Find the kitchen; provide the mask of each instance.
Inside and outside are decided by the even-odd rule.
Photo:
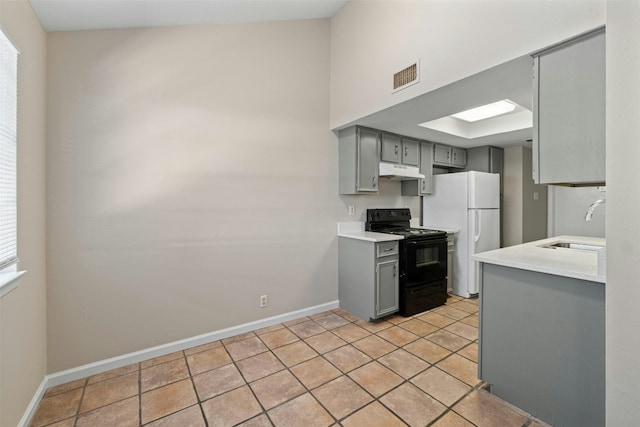
[[[106,146],[95,141],[88,145],[69,148],[58,134],[47,137],[54,157],[48,160],[49,171],[46,179],[54,192],[48,195],[51,204],[47,215],[50,223],[48,261],[50,268],[47,273],[49,334],[50,345],[48,357],[37,351],[36,365],[41,367],[38,372],[28,375],[29,381],[12,381],[10,372],[2,371],[7,384],[25,384],[16,396],[14,405],[7,404],[9,408],[24,408],[24,399],[33,395],[34,382],[39,385],[44,371],[51,373],[147,347],[163,342],[212,330],[210,324],[226,327],[265,317],[335,300],[337,295],[337,247],[335,243],[335,222],[352,220],[348,213],[349,200],[336,200],[337,172],[335,138],[327,129],[334,128],[396,103],[370,89],[360,77],[347,78],[360,68],[339,63],[349,55],[385,75],[390,75],[398,66],[410,62],[395,57],[393,52],[388,52],[386,60],[375,61],[375,49],[368,49],[365,41],[362,49],[352,49],[347,41],[338,43],[344,51],[330,50],[325,38],[329,28],[319,25],[313,31],[305,32],[298,27],[300,37],[318,41],[314,46],[290,46],[291,54],[309,61],[309,69],[299,87],[326,87],[330,70],[328,64],[331,56],[333,72],[349,81],[358,81],[362,88],[359,92],[341,79],[332,79],[333,93],[330,98],[324,89],[307,95],[318,100],[319,104],[301,112],[283,107],[282,116],[292,115],[297,123],[309,123],[310,117],[323,117],[311,126],[290,125],[288,134],[305,133],[305,144],[300,147],[300,138],[288,138],[286,145],[281,137],[282,127],[274,121],[250,121],[249,117],[256,111],[273,110],[270,100],[283,96],[280,89],[286,84],[261,85],[253,74],[238,75],[235,87],[251,88],[254,92],[252,96],[220,86],[210,93],[190,93],[195,101],[207,103],[206,99],[221,99],[228,115],[205,114],[208,120],[215,116],[218,125],[229,119],[234,129],[232,140],[237,142],[217,151],[210,151],[203,145],[194,144],[191,148],[191,156],[178,145],[158,147],[154,142],[161,133],[185,140],[199,139],[200,135],[221,132],[220,126],[203,130],[189,121],[189,117],[203,112],[202,108],[178,110],[174,117],[184,121],[155,131],[144,125],[153,119],[153,124],[167,119],[169,113],[158,104],[153,117],[145,116],[128,95],[134,97],[144,89],[148,76],[142,67],[165,69],[159,59],[162,49],[160,43],[178,50],[181,41],[191,41],[206,38],[216,40],[225,36],[237,36],[234,28],[209,34],[205,29],[183,30],[115,32],[92,36],[95,49],[87,47],[68,34],[50,34],[47,38],[50,61],[47,79],[51,91],[76,91],[70,80],[85,78],[82,69],[95,70],[94,80],[88,80],[96,91],[102,82],[106,88],[117,90],[116,97],[110,99],[118,106],[125,106],[123,117],[117,116],[118,127],[113,132],[121,131],[131,124],[125,117],[135,117],[142,126],[130,128],[137,137],[106,152]],[[585,6],[574,5],[575,9],[564,11],[551,5],[544,6],[536,5],[542,11],[516,10],[508,24],[519,29],[508,37],[488,32],[487,28],[500,28],[499,19],[503,12],[492,10],[475,10],[470,4],[466,10],[470,15],[458,16],[459,10],[442,10],[447,21],[452,21],[451,33],[469,34],[474,28],[483,37],[473,47],[474,51],[460,43],[442,49],[438,55],[444,67],[431,66],[429,75],[414,92],[398,93],[397,98],[407,98],[447,84],[584,31],[597,27],[605,23],[604,14],[605,5],[596,2]],[[609,249],[616,252],[615,257],[609,252],[608,281],[617,280],[619,284],[614,292],[623,292],[612,300],[608,294],[607,303],[615,303],[617,307],[625,307],[637,292],[627,284],[627,277],[632,277],[637,264],[631,260],[633,244],[628,242],[629,229],[635,208],[620,193],[625,186],[624,182],[635,182],[633,166],[622,167],[633,158],[635,147],[622,143],[608,148],[607,162],[615,161],[618,167],[607,167],[608,204],[607,211]],[[399,17],[384,9],[384,4],[368,5],[355,3],[341,13],[332,23],[334,38],[351,27],[355,31],[366,19],[390,19],[393,15],[407,23],[406,28],[423,28],[419,25],[419,13],[412,14],[410,7]],[[69,118],[86,111],[77,122],[90,122],[93,128],[101,129],[100,136],[109,141],[119,136],[108,133],[112,123],[104,111],[90,111],[91,97],[77,98],[79,104],[61,104],[56,112],[48,112],[63,125],[58,131],[64,135],[76,130],[82,135],[85,129],[74,129],[75,124]],[[201,309],[194,302],[209,298],[206,281],[195,274],[202,269],[202,263],[197,260],[218,259],[218,263],[204,272],[207,276],[216,278],[215,282],[225,282],[231,279],[264,284],[237,291],[230,289],[223,295],[237,309],[222,315],[215,308],[217,303],[209,310]],[[632,358],[634,350],[626,351],[624,335],[617,335],[617,331],[625,331],[629,328],[616,323],[617,316],[627,318],[633,310],[620,310],[619,314],[613,312],[614,324],[608,320],[607,327],[614,328],[607,338],[619,338],[612,343],[618,351],[608,352],[608,362],[612,363],[614,377],[608,376],[612,389],[612,395],[634,389],[626,373],[617,370],[626,365],[620,359]],[[187,76],[173,74],[168,70],[156,79],[176,82],[166,88],[168,94],[176,97],[174,104],[184,105],[185,98],[178,93],[189,79],[205,79],[207,73],[213,70],[203,68],[202,56],[174,51],[179,59],[191,64],[192,73]],[[409,207],[418,211],[419,205],[404,198],[397,200],[396,183],[382,183],[382,194],[364,203],[371,203],[370,207],[385,206]],[[259,50],[252,49],[235,55],[221,44],[211,54],[228,55],[225,60],[246,73],[252,62],[246,60],[247,54],[265,60]],[[161,273],[146,273],[132,265],[132,260],[146,249],[144,239],[155,240],[154,256],[142,259],[147,266],[162,265]],[[17,35],[32,28],[15,29],[16,6],[3,3],[2,24],[25,46],[24,37]],[[9,294],[15,299],[21,289],[42,289],[44,280],[36,267],[31,267],[21,287]],[[605,6],[610,9],[606,21],[611,37],[626,37],[618,32],[625,21],[615,13],[615,3],[611,2]],[[175,203],[185,204],[182,220],[169,223],[160,218],[154,223],[146,212],[176,212]],[[163,245],[190,248],[195,251],[185,258],[186,264],[182,267],[172,263],[173,255],[160,249]],[[283,55],[277,57],[278,63],[261,62],[271,73],[281,69],[292,69],[300,64]],[[213,163],[221,175],[215,177],[215,188],[202,192],[202,173]],[[42,314],[38,315],[27,309],[18,310],[3,305],[3,325],[20,311],[19,319],[29,314],[40,320],[36,324],[43,325]],[[633,413],[634,405],[622,410],[625,400],[615,397],[607,414],[623,416]],[[238,262],[239,258],[252,260],[257,270],[274,272],[266,280],[242,268]],[[94,234],[82,234],[73,239],[64,240],[74,228],[63,221],[67,213],[66,209],[71,209],[71,217],[80,229]],[[166,319],[166,310],[184,312],[190,325],[169,323]],[[137,230],[141,233],[132,233],[128,249],[116,256],[117,239]],[[194,166],[191,170],[182,170],[170,160],[177,156],[188,157]],[[24,345],[12,340],[3,346],[3,363],[13,363],[17,357],[5,354],[12,345],[19,349]],[[167,241],[158,241],[158,233],[164,226],[174,231],[184,227],[184,232],[169,236]],[[209,236],[226,245],[209,253],[197,251],[198,244],[204,250],[210,242]],[[188,214],[204,208],[218,219],[214,225],[201,217]],[[127,73],[130,82],[106,79],[106,71]],[[256,307],[258,295],[269,293],[269,306],[260,312]],[[91,338],[96,329],[90,325],[111,324],[104,337]],[[29,49],[23,49],[23,59],[33,64],[42,63]],[[614,68],[619,74],[614,82],[622,82],[632,78],[633,73]],[[363,38],[371,40],[372,45],[386,46],[388,42],[373,34]],[[45,212],[42,192],[40,198],[33,201],[34,212]],[[43,164],[42,149],[34,143],[33,160]],[[108,164],[118,164],[118,173],[111,177],[99,175],[108,172]],[[24,334],[35,338],[43,335],[42,326],[31,326],[36,332]],[[188,283],[178,294],[168,282]],[[81,57],[68,58],[67,46],[73,46]],[[42,247],[36,242],[28,242],[21,245],[24,250]],[[162,177],[167,170],[174,172],[179,179],[166,180]],[[86,266],[99,272],[95,277],[84,277]],[[22,222],[26,228],[30,224],[41,224],[27,215]],[[166,301],[168,295],[173,295],[178,307],[171,308]],[[291,271],[283,261],[288,258],[296,263],[296,269]],[[118,307],[120,317],[114,320],[109,307]],[[31,178],[37,183],[44,182],[43,171]],[[609,120],[619,120],[627,114],[623,109]],[[250,298],[250,308],[242,303],[244,295],[255,295]],[[12,332],[3,330],[3,341],[13,338]],[[43,294],[41,290],[30,298],[40,302]],[[141,323],[139,333],[133,333],[131,324]],[[103,195],[116,198],[112,203],[104,204]],[[82,306],[87,316],[85,321],[76,306]],[[296,282],[297,286],[284,286],[282,280]],[[269,154],[276,154],[269,157],[273,164],[265,164],[264,157]],[[231,132],[219,135],[221,140],[229,139]],[[2,399],[10,399],[6,384]],[[629,58],[622,53],[618,53],[624,57],[624,67],[628,66]],[[151,308],[142,313],[137,311],[141,305]],[[274,253],[270,243],[281,242]],[[305,253],[296,252],[296,247],[309,248]],[[41,340],[31,345],[37,348],[44,347]],[[555,24],[546,20],[547,15],[556,18]],[[96,186],[81,186],[91,179]],[[82,282],[91,284],[92,290],[83,288]],[[75,105],[75,110],[65,115],[66,109]],[[531,16],[540,17],[534,27]],[[223,228],[231,222],[233,232]],[[79,344],[86,339],[92,344],[85,346]],[[616,55],[607,62],[616,65]],[[28,251],[23,257],[26,262],[31,258]],[[300,100],[293,96],[289,101],[293,104]],[[121,299],[123,294],[129,294],[129,301]],[[616,106],[633,100],[616,101]],[[108,239],[115,226],[114,240]],[[253,113],[244,109],[248,106],[256,109]],[[31,201],[37,193],[25,195]],[[78,303],[64,299],[78,297]],[[333,105],[328,114],[326,106],[329,102]],[[323,164],[322,171],[311,165]],[[132,287],[126,284],[133,283],[146,284]],[[43,82],[43,78],[34,77],[33,81]],[[140,340],[149,330],[152,335]],[[43,99],[43,95],[35,93],[36,99]],[[608,55],[614,55],[615,50],[608,49]],[[236,172],[236,167],[245,170],[240,174]],[[42,46],[44,36],[40,34],[39,41]],[[271,42],[283,43],[287,41],[278,39]],[[83,136],[75,136],[72,140],[81,140]],[[228,269],[222,267],[225,263],[233,267]],[[63,254],[68,254],[68,259],[60,259]],[[254,248],[251,252],[244,251],[248,247]],[[297,195],[292,203],[291,193]],[[313,55],[308,55],[307,50],[313,50]],[[246,144],[250,144],[251,150],[246,150]],[[115,175],[121,176],[121,181],[116,180]],[[617,240],[619,246],[610,246]],[[624,136],[620,141],[632,139]],[[86,170],[82,162],[92,169]],[[367,73],[373,78],[377,73]],[[8,409],[2,413],[16,412]],[[38,91],[37,86],[28,90]],[[316,225],[309,230],[309,223]],[[132,99],[140,103],[144,99]],[[620,128],[608,126],[608,130]],[[296,215],[284,215],[291,211]],[[477,51],[484,46],[485,52]],[[131,58],[140,58],[137,63]],[[268,254],[280,253],[277,257]],[[178,219],[167,217],[167,221]],[[196,197],[202,197],[199,204]],[[84,266],[78,271],[78,264]],[[541,31],[539,25],[546,26]],[[233,251],[241,247],[243,251]],[[33,325],[32,321],[23,324]]]

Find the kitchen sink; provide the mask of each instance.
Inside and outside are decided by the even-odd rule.
[[[598,251],[605,248],[605,246],[585,244],[584,243],[568,242],[556,242],[558,243],[549,244],[542,246],[543,248],[556,249],[561,248],[566,249],[570,249],[588,251]]]

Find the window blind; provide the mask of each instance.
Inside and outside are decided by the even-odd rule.
[[[17,111],[17,59],[18,51],[3,31],[0,28],[0,269],[8,266],[17,262],[17,206],[16,179]]]

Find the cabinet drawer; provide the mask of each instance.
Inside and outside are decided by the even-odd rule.
[[[385,242],[377,243],[376,247],[377,253],[377,257],[383,257],[393,255],[398,255],[398,245],[397,241],[392,241],[390,242]]]

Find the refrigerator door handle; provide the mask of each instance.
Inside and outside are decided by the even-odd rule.
[[[480,240],[482,230],[481,229],[481,225],[482,223],[480,215],[481,215],[481,211],[479,210],[475,210],[476,231],[476,235],[474,237],[474,242],[476,243]]]

